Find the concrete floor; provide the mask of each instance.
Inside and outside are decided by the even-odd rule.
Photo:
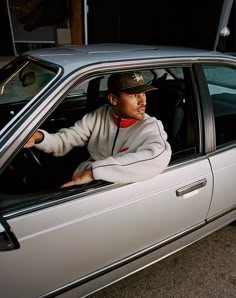
[[[236,225],[230,225],[207,237],[177,253],[115,284],[100,291],[88,297],[92,298],[173,298],[236,298]]]

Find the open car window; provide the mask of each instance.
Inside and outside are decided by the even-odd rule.
[[[172,149],[172,158],[171,163],[180,162],[195,158],[200,152],[198,138],[197,114],[195,108],[194,98],[192,88],[187,82],[189,82],[190,70],[188,67],[175,67],[171,68],[158,68],[147,70],[140,70],[143,75],[146,82],[156,87],[158,90],[147,92],[147,104],[146,113],[151,116],[161,120],[168,135],[168,141],[171,145]],[[22,149],[0,176],[0,192],[5,199],[1,201],[3,208],[9,208],[13,209],[22,204],[37,204],[37,202],[56,200],[57,198],[62,197],[66,190],[61,190],[60,186],[66,182],[70,181],[75,170],[81,162],[88,159],[89,155],[86,147],[76,147],[64,156],[58,157],[45,153],[34,148],[30,149]],[[107,83],[110,73],[106,73],[91,77],[76,85],[70,90],[65,89],[64,99],[61,103],[47,118],[39,128],[44,129],[50,133],[56,133],[59,129],[68,127],[72,125],[87,113],[92,111],[102,105],[108,104],[107,93]],[[68,190],[68,196],[72,193],[82,193],[105,186],[110,183],[103,181],[96,181],[86,186],[73,188],[72,192]],[[26,74],[31,70],[36,72],[37,66],[29,66],[31,69],[24,68]],[[51,78],[53,74],[49,72],[43,72]],[[21,202],[13,200],[19,196]],[[15,76],[19,77],[20,73]]]
[[[83,102],[87,98],[92,95],[93,96],[101,99],[101,103],[98,103],[99,106],[102,105],[102,102],[105,102],[105,98],[107,95],[107,84],[110,74],[103,74],[105,75],[90,78],[81,83],[77,85],[68,93],[66,98],[64,102],[77,101]],[[181,68],[157,68],[159,69],[145,70],[140,70],[140,74],[141,73],[146,83],[151,84],[154,82],[161,80],[169,80],[184,79],[183,72]],[[94,98],[93,101],[98,100]]]

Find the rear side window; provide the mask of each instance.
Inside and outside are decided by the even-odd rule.
[[[208,85],[208,88],[212,102],[215,120],[216,138],[216,145],[221,146],[236,141],[236,69],[231,67],[225,66],[221,66],[203,65],[203,69],[205,74]]]

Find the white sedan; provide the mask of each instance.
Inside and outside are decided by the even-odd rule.
[[[0,256],[1,272],[0,285],[2,297],[84,297],[169,255],[234,221],[236,217],[236,58],[215,52],[182,48],[117,44],[80,46],[71,46],[37,50],[23,54],[0,70]],[[107,103],[107,79],[113,72],[140,71],[145,80],[159,90],[147,92],[147,106],[146,113],[162,121],[172,148],[172,158],[168,167],[162,174],[142,182],[121,184],[104,181],[94,181],[85,185],[60,189],[61,184],[68,181],[76,166],[87,157],[86,148],[75,148],[63,157],[55,157],[35,149],[23,149],[24,144],[39,127],[51,132],[71,125],[89,111]]]

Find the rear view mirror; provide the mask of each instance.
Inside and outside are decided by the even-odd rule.
[[[20,77],[20,79],[22,82],[22,86],[25,87],[26,87],[33,84],[35,81],[35,73],[33,72],[29,72],[25,74]]]

